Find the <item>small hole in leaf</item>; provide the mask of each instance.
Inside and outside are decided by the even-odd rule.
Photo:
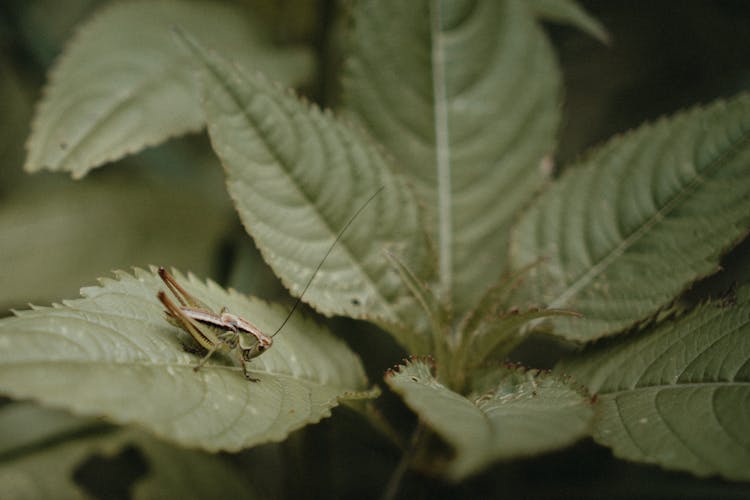
[[[412,376],[411,379],[413,382],[417,382],[419,381],[417,377],[416,376]]]
[[[149,467],[148,460],[143,455],[139,449],[131,445],[124,448],[117,454],[111,457],[98,454],[94,454],[77,466],[73,474],[74,481],[91,496],[95,498],[120,499],[126,500],[132,497],[132,488],[139,479],[148,473]]]
[[[355,306],[357,306],[361,305],[361,303],[359,299],[357,298],[352,298],[351,300],[351,304]]]

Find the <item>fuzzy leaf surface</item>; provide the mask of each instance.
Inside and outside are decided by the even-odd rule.
[[[249,76],[185,37],[199,65],[208,127],[213,146],[226,168],[228,189],[243,222],[266,260],[294,295],[299,295],[341,230],[381,185],[384,189],[364,208],[336,245],[304,296],[304,300],[324,314],[337,314],[379,321],[388,325],[410,325],[418,315],[416,304],[383,253],[385,248],[400,255],[417,272],[430,264],[418,205],[411,190],[403,179],[392,172],[381,152],[350,127],[337,120],[332,114],[320,111],[258,76]],[[404,328],[398,340],[417,352],[424,352],[424,328]]]
[[[92,495],[76,480],[75,475],[91,458],[110,459],[127,450],[139,454],[149,471],[144,477],[137,477],[130,492],[135,500],[162,497],[166,491],[173,498],[197,499],[216,496],[228,498],[255,498],[249,485],[242,481],[228,462],[219,456],[171,446],[141,432],[127,429],[106,429],[93,421],[73,417],[66,413],[47,409],[26,403],[17,403],[3,407],[0,411],[0,426],[4,432],[24,435],[24,442],[15,442],[16,448],[2,447],[0,459],[0,483],[3,487],[3,498],[8,500],[35,498],[91,499]],[[114,495],[112,488],[107,493]]]
[[[669,469],[685,470],[700,476],[721,475],[728,479],[750,481],[750,287],[746,286],[737,291],[736,303],[716,301],[703,304],[682,317],[669,319],[656,327],[595,346],[560,366],[560,371],[571,374],[597,395],[594,436],[597,441],[613,449],[615,455],[631,460],[656,464]]]
[[[386,381],[425,422],[455,449],[455,459],[448,465],[446,473],[456,481],[478,472],[496,460],[505,460],[544,453],[573,443],[587,434],[592,413],[589,399],[562,379],[551,375],[541,375],[536,372],[502,368],[494,370],[475,382],[475,391],[465,397],[440,384],[432,375],[429,364],[416,359],[387,376]]]
[[[510,225],[517,211],[526,204],[550,174],[542,165],[543,156],[552,152],[559,118],[560,75],[550,45],[524,1],[494,0],[446,2],[423,0],[406,2],[395,0],[385,2],[365,1],[356,3],[353,9],[353,30],[344,86],[347,109],[393,154],[426,203],[430,228],[438,247],[441,298],[452,306],[457,318],[477,302],[486,288],[496,282],[505,268]]]
[[[750,230],[750,95],[744,94],[727,101],[719,101],[665,118],[610,141],[594,152],[576,168],[572,168],[525,213],[514,233],[512,255],[515,268],[530,267],[514,305],[527,300],[583,313],[583,320],[554,319],[558,334],[573,340],[586,341],[616,332],[652,315],[673,300],[694,281],[718,270],[720,257]]]
[[[26,171],[51,170],[67,171],[78,179],[93,168],[161,142],[171,137],[198,130],[204,125],[198,100],[189,56],[174,43],[172,29],[177,25],[215,47],[234,60],[289,84],[300,82],[311,70],[311,60],[309,52],[299,49],[276,49],[270,42],[270,37],[250,11],[224,3],[182,0],[114,2],[100,10],[82,27],[67,47],[53,70],[33,122],[25,167]]]
[[[358,393],[368,387],[359,359],[342,343],[320,327],[296,314],[276,338],[272,349],[252,362],[256,384],[245,379],[233,356],[215,355],[198,373],[192,369],[199,357],[183,351],[183,343],[192,340],[167,322],[155,293],[165,287],[153,273],[137,269],[135,275],[119,272],[117,279],[104,279],[101,286],[82,289],[83,298],[48,307],[18,312],[17,316],[0,320],[0,391],[16,398],[31,398],[84,415],[100,415],[119,423],[136,423],[163,438],[190,447],[197,447],[211,451],[240,449],[264,442],[283,440],[291,431],[328,416],[340,398],[366,396]],[[253,299],[177,274],[177,278],[189,292],[218,312],[224,306],[270,333],[279,326],[289,310]]]

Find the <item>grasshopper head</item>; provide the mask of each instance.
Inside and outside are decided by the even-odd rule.
[[[221,326],[236,333],[237,343],[235,344],[240,350],[245,361],[249,361],[254,358],[259,356],[269,349],[273,343],[272,339],[266,335],[254,324],[239,316],[225,311],[223,311],[220,316]]]
[[[272,347],[273,341],[270,337],[258,332],[250,333],[242,331],[239,334],[239,346],[244,360],[249,361],[259,356]]]

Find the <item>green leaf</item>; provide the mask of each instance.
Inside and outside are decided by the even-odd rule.
[[[84,489],[79,481],[74,479],[74,474],[92,458],[97,457],[104,459],[115,457],[126,450],[137,450],[149,471],[147,475],[136,478],[131,491],[133,499],[162,498],[167,491],[170,497],[199,499],[216,496],[226,498],[254,498],[255,494],[226,460],[219,456],[173,447],[135,430],[104,429],[88,420],[74,418],[65,413],[26,404],[13,404],[0,409],[0,427],[6,433],[22,433],[26,439],[15,450],[5,449],[6,453],[0,457],[0,484],[5,499],[52,498],[92,498],[91,492]],[[78,433],[70,433],[74,428]]]
[[[130,265],[146,265],[162,262],[186,268],[204,274],[208,273],[220,239],[229,228],[230,219],[226,207],[205,198],[202,193],[182,183],[179,188],[144,184],[122,179],[104,179],[95,181],[55,183],[11,192],[0,204],[0,260],[0,308],[14,307],[33,301],[50,301],[62,296],[76,294],[82,282],[91,282],[112,269]]]
[[[85,415],[102,415],[117,423],[136,423],[159,436],[182,445],[210,450],[235,450],[265,442],[282,440],[292,431],[327,416],[340,398],[366,396],[367,381],[358,358],[341,342],[313,322],[296,314],[276,338],[272,350],[253,361],[253,375],[261,380],[256,383],[246,381],[239,367],[227,362],[230,358],[215,355],[199,373],[192,370],[199,357],[184,352],[181,343],[188,336],[168,323],[155,293],[165,288],[155,274],[136,269],[135,276],[120,272],[117,280],[102,279],[103,286],[82,289],[83,299],[66,301],[61,305],[18,312],[16,317],[0,320],[0,391],[15,397],[32,398]],[[289,311],[215,286],[176,275],[188,291],[217,311],[226,306],[228,310],[248,319],[264,331],[273,333]]]
[[[80,178],[93,168],[161,142],[171,137],[200,129],[203,125],[203,117],[197,100],[190,59],[173,41],[172,27],[179,26],[220,50],[229,57],[252,68],[265,71],[273,78],[289,83],[298,83],[310,73],[311,59],[309,52],[298,49],[277,49],[272,46],[260,20],[255,19],[252,13],[239,7],[217,2],[160,0],[161,1],[114,2],[102,9],[81,27],[50,74],[49,81],[33,122],[25,169],[32,172],[43,169],[69,171],[76,178]]]
[[[542,159],[554,149],[554,137],[560,117],[560,75],[550,45],[525,3],[519,0],[452,1],[358,1],[354,8],[354,27],[344,84],[347,107],[395,157],[427,205],[431,231],[438,245],[441,297],[459,317],[478,301],[486,288],[498,280],[506,265],[509,228],[515,216],[549,176],[548,162]]]
[[[750,225],[750,95],[745,94],[736,98],[680,113],[612,140],[594,152],[576,168],[571,168],[524,216],[515,231],[511,253],[516,269],[533,264],[513,305],[525,300],[578,311],[584,315],[583,320],[554,319],[559,334],[570,339],[585,341],[614,333],[650,316],[672,301],[694,281],[718,270],[720,257],[748,232]]]
[[[530,5],[537,15],[543,19],[553,22],[570,25],[577,28],[603,43],[609,44],[610,40],[609,35],[604,27],[596,18],[592,16],[574,0],[530,0]]]
[[[543,453],[569,445],[587,434],[592,411],[589,399],[560,378],[531,371],[503,368],[492,370],[476,383],[475,392],[465,397],[440,384],[433,376],[427,363],[414,359],[385,378],[390,387],[403,396],[406,403],[425,422],[455,449],[455,458],[445,472],[455,481],[477,472],[496,460],[504,460]]]
[[[213,146],[227,170],[227,186],[242,220],[266,260],[294,295],[299,295],[341,230],[380,186],[385,187],[360,213],[338,242],[304,296],[322,314],[337,314],[380,321],[395,331],[398,325],[410,325],[421,311],[383,254],[384,247],[400,255],[420,275],[430,263],[418,205],[411,190],[402,178],[394,174],[381,153],[350,127],[271,84],[260,76],[252,77],[232,67],[221,58],[186,38],[200,68],[208,126]],[[426,342],[425,331],[403,328],[399,340],[410,349],[422,353]]]
[[[631,460],[657,464],[669,469],[687,470],[700,476],[720,474],[728,479],[750,481],[750,286],[745,286],[738,291],[735,305],[719,300],[705,303],[682,317],[672,318],[653,328],[597,345],[560,366],[559,370],[571,374],[597,394],[594,436],[597,441],[612,448],[617,456]]]

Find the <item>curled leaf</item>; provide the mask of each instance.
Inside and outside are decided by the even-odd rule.
[[[434,378],[429,364],[416,358],[390,373],[386,380],[390,387],[402,396],[407,405],[418,414],[420,418],[455,449],[455,457],[444,472],[455,481],[476,473],[496,460],[505,460],[542,453],[566,446],[587,435],[592,413],[589,398],[560,378],[552,375],[509,368],[495,369],[475,382],[475,391],[465,397],[449,389]]]

